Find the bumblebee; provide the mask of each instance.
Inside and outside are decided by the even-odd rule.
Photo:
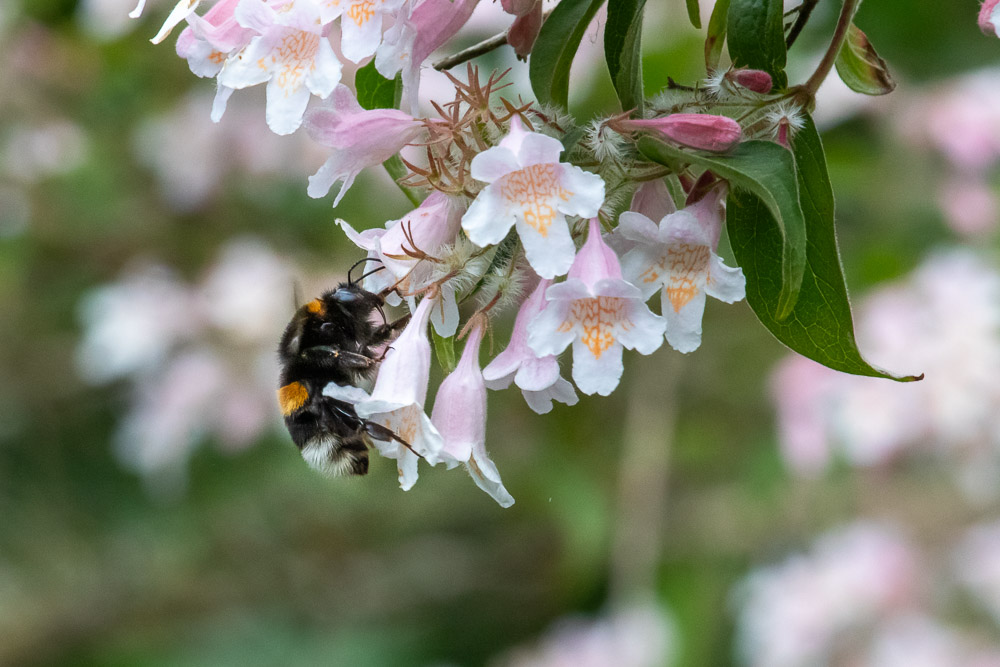
[[[352,404],[323,395],[323,390],[331,382],[344,386],[358,386],[371,382],[383,354],[380,350],[398,335],[409,319],[409,315],[387,324],[382,309],[385,295],[366,291],[351,280],[349,271],[347,282],[298,308],[282,335],[279,346],[281,370],[278,400],[286,427],[305,460],[311,467],[329,475],[365,475],[369,465],[368,451],[372,438],[388,441],[394,440],[410,447],[388,428],[358,417]],[[375,312],[382,314],[382,325],[373,320]]]

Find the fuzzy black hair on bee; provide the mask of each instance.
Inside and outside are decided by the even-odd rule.
[[[368,450],[372,438],[409,445],[387,428],[358,417],[352,404],[323,395],[323,390],[331,382],[344,386],[357,386],[370,382],[376,372],[383,348],[401,332],[410,316],[386,324],[383,311],[384,295],[367,291],[351,279],[349,270],[347,282],[298,308],[284,332],[279,343],[279,357],[282,366],[278,399],[287,429],[306,462],[312,467],[328,475],[365,475],[368,470]],[[375,312],[382,314],[381,325],[374,318]]]

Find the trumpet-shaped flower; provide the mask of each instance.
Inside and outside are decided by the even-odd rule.
[[[553,400],[573,406],[579,401],[572,385],[561,376],[556,355],[537,356],[528,345],[528,326],[532,319],[546,308],[545,293],[552,282],[544,278],[522,305],[517,314],[511,339],[506,349],[482,370],[488,388],[496,390],[507,388],[513,381],[520,389],[530,408],[540,415],[551,411]]]
[[[300,127],[311,93],[326,99],[340,81],[342,67],[325,35],[326,27],[321,21],[318,5],[307,2],[291,2],[276,10],[262,0],[241,0],[234,12],[240,25],[258,33],[239,53],[229,58],[218,76],[220,86],[230,89],[240,89],[267,82],[266,120],[272,131],[280,135],[290,134]]]
[[[641,213],[627,212],[620,215],[619,228],[625,237],[638,243],[623,259],[624,275],[639,288],[645,300],[661,290],[662,310],[666,319],[666,337],[671,346],[684,354],[693,351],[701,345],[701,324],[707,294],[727,303],[739,301],[745,297],[745,278],[740,268],[727,267],[716,253],[722,225],[722,199],[726,188],[719,186],[710,191],[704,198],[682,210],[663,217],[658,225]]]
[[[368,251],[368,257],[379,262],[386,270],[371,273],[365,280],[364,287],[376,293],[396,285],[400,292],[413,294],[429,286],[435,278],[435,254],[457,238],[463,209],[459,201],[437,191],[430,194],[421,205],[399,220],[387,222],[385,230],[369,230],[359,233],[344,220],[337,220],[349,239],[359,247]],[[455,334],[459,321],[459,315],[454,286],[447,282],[441,286],[441,295],[437,306],[432,313],[431,321],[438,333],[446,337]],[[385,298],[390,305],[398,305],[401,299],[393,291]],[[408,297],[412,311],[414,298]]]
[[[599,222],[594,217],[590,222],[587,241],[576,256],[566,281],[549,287],[546,292],[547,307],[529,323],[528,344],[538,356],[560,354],[569,344],[573,343],[573,378],[580,390],[586,394],[609,395],[617,386],[623,373],[622,356],[623,346],[649,355],[662,344],[665,325],[663,318],[652,313],[646,306],[640,290],[623,279],[619,260],[601,238]]]
[[[476,179],[490,184],[476,196],[462,220],[462,226],[470,240],[481,247],[499,243],[514,225],[523,244],[528,262],[540,277],[549,278],[565,274],[574,262],[575,248],[565,215],[588,217],[596,216],[604,200],[605,186],[600,176],[586,172],[575,166],[558,161],[563,146],[558,140],[538,133],[526,131],[518,118],[513,117],[509,134],[496,146],[476,155],[471,162],[471,175]]]
[[[508,32],[507,41],[514,49],[517,56],[522,59],[528,56],[540,31],[543,15],[542,0],[501,0],[504,11],[516,17]]]
[[[241,0],[222,0],[202,16],[192,13],[187,16],[188,27],[183,30],[177,40],[176,51],[179,56],[186,59],[192,72],[199,77],[214,77],[218,75],[229,56],[245,47],[256,33],[240,25],[235,16],[235,10]]]
[[[422,2],[410,4],[412,10],[407,13],[401,11],[393,25],[385,34],[376,54],[376,68],[385,78],[393,79],[402,69],[403,101],[412,114],[417,114],[418,93],[421,65],[432,53],[457,33],[468,20],[480,0],[422,0]]]
[[[357,403],[355,409],[359,417],[386,427],[404,441],[406,446],[394,439],[389,441],[374,439],[375,446],[384,457],[396,459],[401,489],[410,490],[418,477],[417,464],[419,455],[432,465],[437,464],[444,444],[438,431],[424,412],[424,407],[429,379],[431,349],[427,334],[428,319],[436,299],[429,297],[421,301],[404,330],[387,350],[370,397]],[[331,383],[324,393],[338,398],[336,394],[344,389]]]
[[[339,16],[341,20],[341,53],[355,64],[373,55],[381,42],[383,17],[399,11],[403,6],[405,0],[320,0],[321,21],[325,24]]]
[[[427,133],[422,123],[403,112],[393,109],[366,110],[362,108],[349,88],[340,84],[333,92],[331,104],[311,110],[306,117],[306,128],[311,138],[323,145],[333,149],[333,153],[316,173],[309,178],[308,195],[314,198],[324,197],[336,181],[343,181],[332,206],[336,207],[363,168],[379,164],[390,158],[403,147]]]
[[[485,448],[487,405],[487,394],[483,376],[480,370],[478,358],[485,327],[481,321],[473,326],[456,369],[441,384],[436,397],[431,419],[443,438],[442,459],[456,463],[463,463],[477,485],[486,492],[503,507],[509,507],[515,501],[504,487],[496,467],[488,455]]]

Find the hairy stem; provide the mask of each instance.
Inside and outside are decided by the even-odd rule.
[[[845,0],[829,47],[815,71],[801,89],[811,96],[815,95],[818,89],[833,68],[835,61],[844,42],[860,0]]]

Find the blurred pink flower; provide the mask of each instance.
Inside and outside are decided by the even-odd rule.
[[[991,34],[1000,37],[1000,0],[985,0],[982,5],[978,18],[978,23],[981,30],[986,34]]]
[[[857,522],[826,534],[819,539],[808,553],[791,556],[782,563],[752,571],[738,590],[737,649],[746,665],[765,667],[802,667],[827,664],[843,640],[906,607],[914,597],[920,578],[917,555],[893,527],[875,523]]]
[[[946,221],[953,231],[965,237],[983,236],[996,230],[1000,221],[1000,202],[993,188],[985,180],[975,176],[951,178],[939,186],[938,202]]]

